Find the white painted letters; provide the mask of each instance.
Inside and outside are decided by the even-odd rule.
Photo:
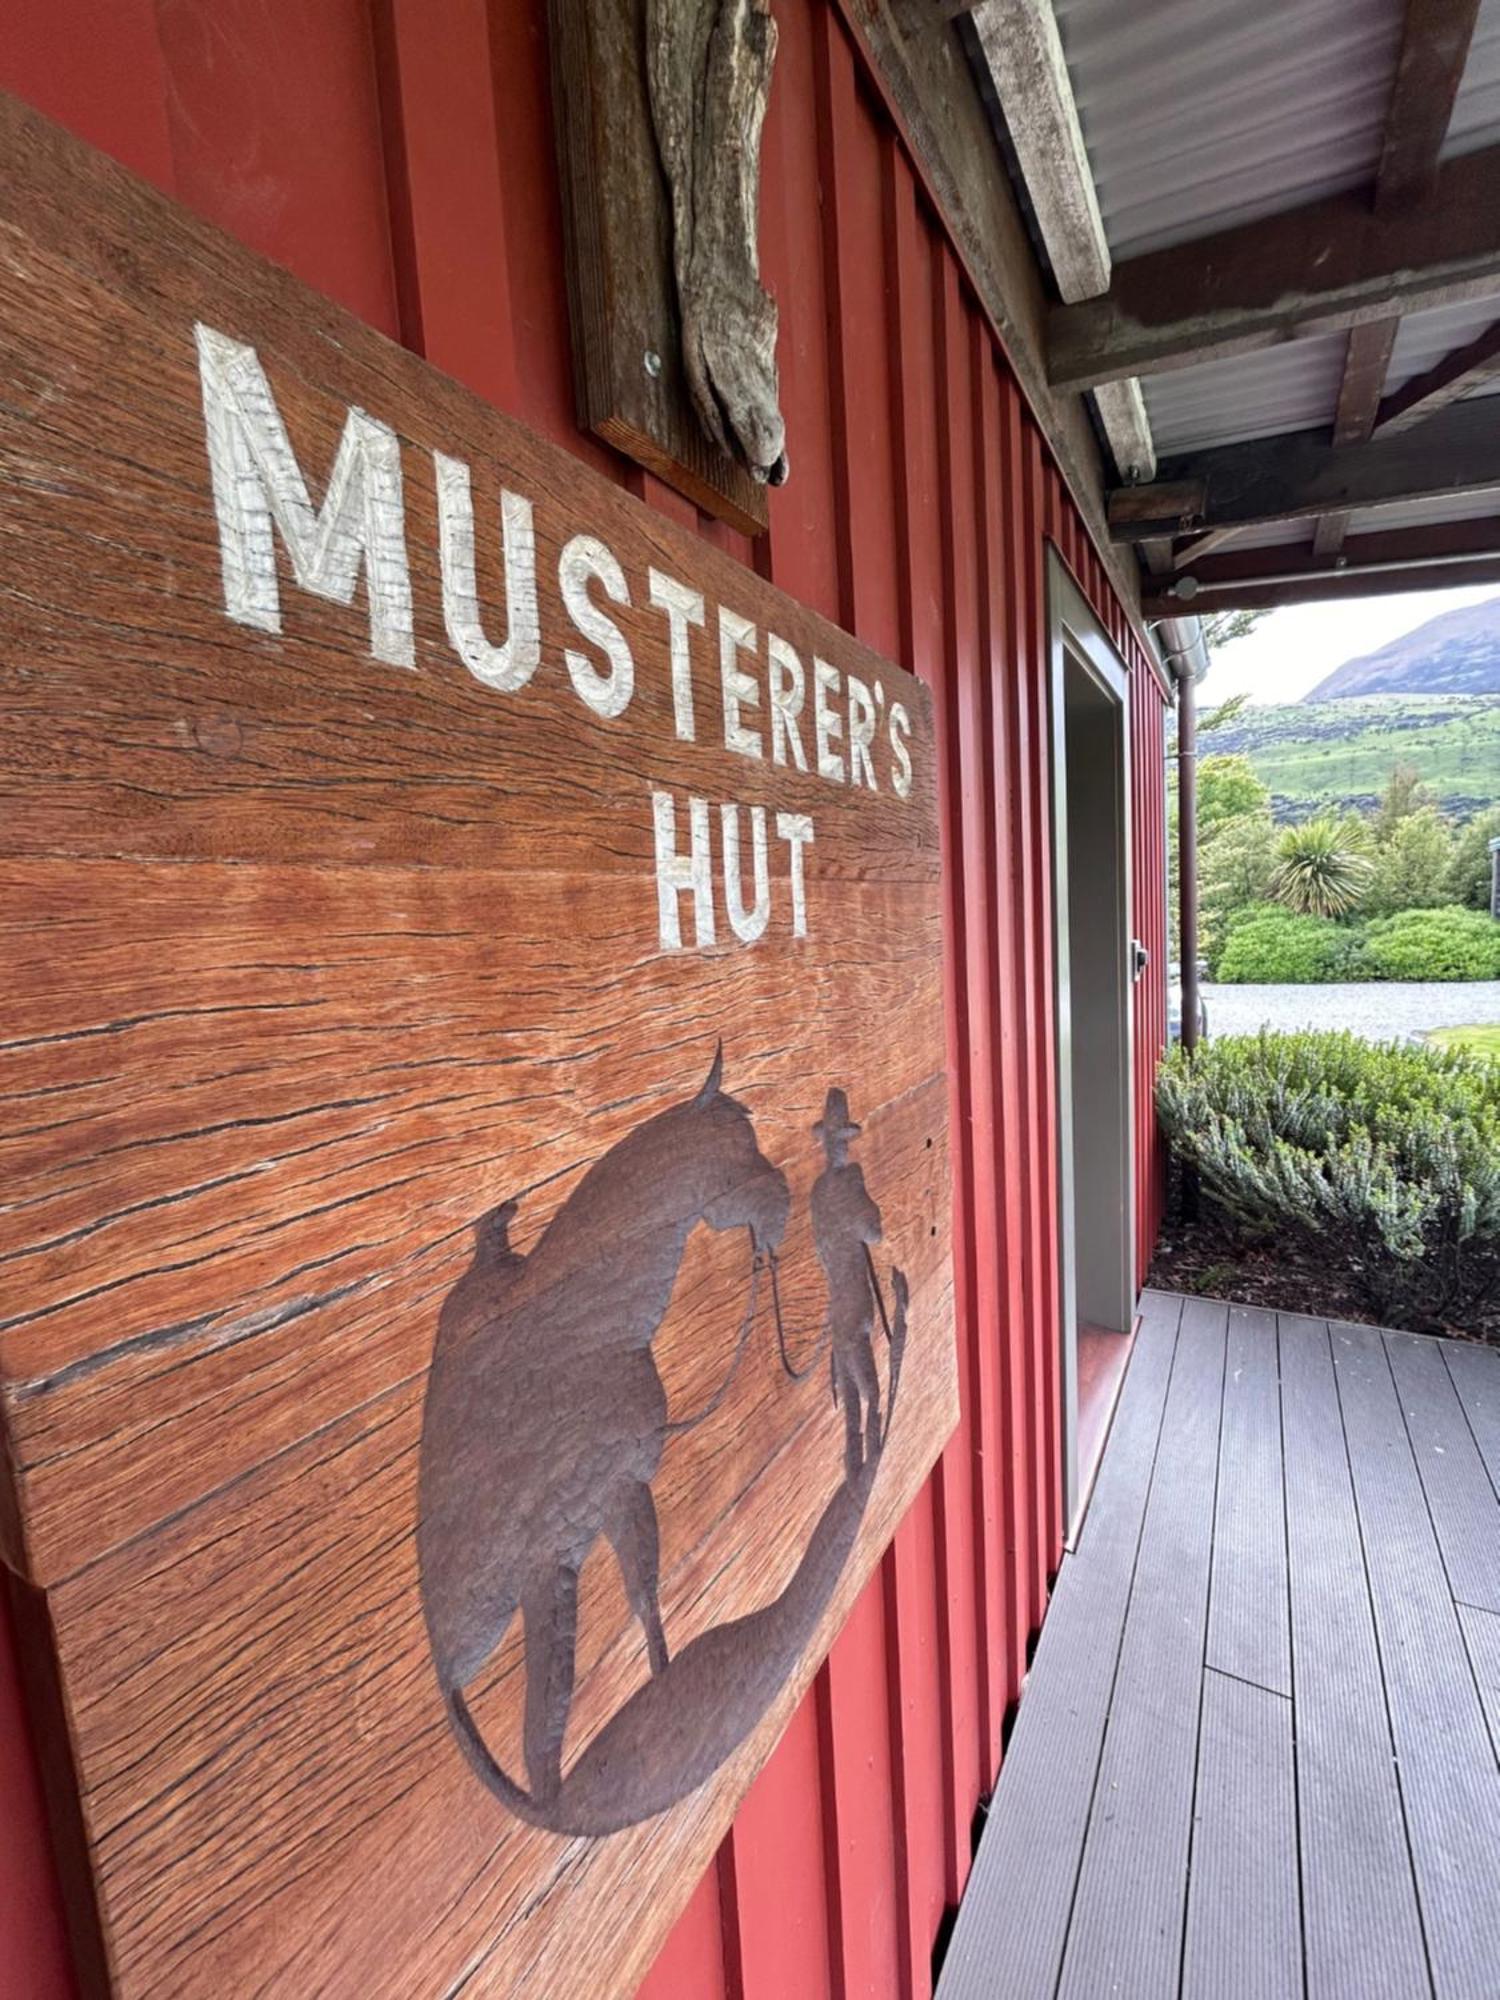
[[[862,782],[872,791],[878,788],[870,748],[875,732],[876,722],[874,701],[866,684],[851,673],[846,677],[849,711],[850,782],[857,785]]]
[[[763,752],[760,733],[746,728],[741,721],[741,708],[759,706],[759,689],[756,680],[737,665],[737,656],[740,650],[754,651],[756,643],[756,627],[722,605],[719,612],[721,683],[726,747],[746,756],[760,758]]]
[[[788,747],[799,772],[807,769],[798,723],[804,705],[805,683],[802,662],[795,649],[773,632],[767,635],[772,756],[774,763],[784,764]]]
[[[199,323],[195,332],[214,503],[218,524],[226,611],[235,621],[278,635],[282,625],[272,526],[279,531],[299,587],[336,602],[350,605],[361,565],[365,571],[371,652],[389,665],[414,666],[412,601],[407,559],[399,440],[390,428],[358,408],[349,409],[321,509],[316,512],[256,350]]]
[[[670,661],[675,730],[679,739],[693,742],[695,734],[689,623],[701,627],[705,624],[705,600],[701,595],[652,567],[647,571],[650,602],[668,617]]]
[[[778,812],[776,822],[777,837],[787,841],[790,851],[789,869],[793,914],[793,935],[802,938],[807,935],[805,886],[802,847],[815,841],[811,816]]]
[[[892,785],[898,796],[904,799],[910,795],[912,784],[912,766],[908,740],[911,728],[909,716],[903,704],[894,701],[890,708],[888,732],[890,744],[896,764],[892,774]]]
[[[715,942],[709,810],[707,800],[689,798],[690,848],[686,857],[677,852],[674,802],[670,794],[655,790],[652,795],[654,822],[660,946],[663,951],[683,949],[677,899],[683,891],[691,891],[694,903],[695,943],[700,950]]]
[[[844,783],[845,771],[842,755],[832,748],[833,743],[842,733],[842,724],[837,714],[829,704],[827,697],[839,693],[840,675],[837,669],[822,659],[814,658],[814,728],[817,765],[820,775],[832,782]]]
[[[756,805],[750,809],[755,904],[747,912],[743,904],[739,831],[739,807],[726,803],[721,808],[721,819],[726,910],[732,930],[743,943],[753,943],[765,933],[770,913],[770,896],[765,808]]]
[[[608,720],[618,716],[627,708],[634,692],[634,661],[627,641],[615,622],[595,605],[588,592],[589,581],[597,579],[613,603],[629,604],[629,589],[617,559],[603,542],[593,536],[577,535],[564,546],[559,559],[559,583],[564,605],[580,633],[598,647],[610,661],[610,673],[602,675],[588,656],[571,649],[565,650],[565,663],[579,697],[599,716]]]
[[[508,634],[504,645],[493,645],[485,636],[477,595],[474,516],[470,469],[465,462],[434,451],[444,623],[449,641],[475,679],[500,692],[512,692],[528,683],[540,661],[540,629],[538,609],[535,536],[532,505],[527,498],[503,489],[501,507]]]

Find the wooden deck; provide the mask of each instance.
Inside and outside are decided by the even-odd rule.
[[[1062,1568],[940,1981],[938,2000],[1220,2000],[1498,2000],[1500,1974],[1500,1351],[1150,1293],[1079,1546]]]

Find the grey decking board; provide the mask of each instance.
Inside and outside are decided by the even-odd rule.
[[[1177,1300],[1151,1294],[1080,1547],[1064,1563],[940,1984],[939,2000],[1059,2000],[1177,2000],[1179,1958],[1185,2000],[1304,2000],[1288,1916],[1300,1885],[1307,2000],[1417,2000],[1430,1991],[1411,1846],[1431,1911],[1441,2000],[1500,2000],[1496,1931],[1500,1804],[1500,1614],[1454,1604],[1433,1523],[1459,1506],[1479,1508],[1472,1454],[1457,1493],[1428,1506],[1452,1468],[1418,1466],[1406,1425],[1457,1418],[1416,1357],[1417,1395],[1397,1396],[1398,1339],[1284,1316],[1278,1325],[1280,1409],[1251,1394],[1237,1402],[1231,1342],[1217,1453],[1203,1450],[1202,1335],[1215,1309],[1190,1301],[1174,1360]],[[1291,1644],[1290,1701],[1231,1671],[1192,1665],[1192,1641],[1227,1645],[1235,1606],[1214,1599],[1238,1570],[1239,1423],[1252,1406],[1281,1429]],[[1473,1438],[1500,1447],[1499,1356],[1429,1341],[1448,1369]],[[1204,1518],[1216,1529],[1206,1590],[1200,1534]],[[1292,1797],[1278,1710],[1293,1726]],[[1202,1458],[1215,1461],[1220,1505],[1203,1475]],[[1194,1800],[1191,1849],[1184,1830],[1183,1796]],[[1251,1440],[1251,1461],[1264,1464],[1266,1442]]]
[[[1291,1694],[1285,1527],[1281,1456],[1276,1319],[1272,1313],[1234,1306],[1229,1313],[1217,1500],[1214,1531],[1207,1656],[1208,1665],[1282,1694]]]
[[[1500,1780],[1480,1699],[1402,1415],[1384,1341],[1374,1329],[1335,1325],[1330,1335],[1359,1516],[1429,1959],[1438,2000],[1494,2000],[1500,1945]]]
[[[1459,1604],[1458,1613],[1476,1680],[1485,1710],[1496,1759],[1500,1763],[1500,1615],[1488,1610]]]
[[[1500,1348],[1450,1340],[1441,1343],[1444,1360],[1462,1402],[1478,1447],[1496,1487],[1500,1491]]]
[[[1179,1982],[1222,1398],[1227,1308],[1192,1300],[1185,1303],[1110,1711],[1059,1987],[1060,2000],[1093,2000],[1116,1992],[1136,2000],[1175,2000]]]
[[[1429,1992],[1426,1959],[1375,1630],[1326,1324],[1283,1314],[1278,1325],[1307,1989],[1308,2000],[1399,2000]]]
[[[1175,1349],[1181,1301],[1148,1294],[1142,1299],[1142,1317],[1080,1547],[1065,1559],[1045,1622],[989,1818],[945,1960],[939,1989],[943,2000],[994,2000],[1000,1966],[1008,2000],[1053,2000],[1141,1530]]]
[[[1181,1989],[1183,2000],[1291,2000],[1303,1987],[1298,1875],[1292,1712],[1289,1699],[1210,1669],[1205,1675],[1192,1856]]]
[[[1394,1333],[1386,1336],[1387,1351],[1409,1437],[1453,1595],[1460,1601],[1500,1613],[1500,1502],[1438,1342]]]

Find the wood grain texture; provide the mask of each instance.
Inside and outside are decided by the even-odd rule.
[[[9,975],[0,1383],[9,1469],[7,1557],[44,1593],[109,1972],[122,1993],[222,1993],[255,1978],[286,1991],[556,1991],[561,1977],[624,1993],[643,1973],[956,1419],[935,763],[929,698],[911,677],[11,103],[0,137],[10,191],[0,268],[3,748],[0,899]],[[530,1254],[595,1160],[697,1088],[721,1038],[725,1080],[791,1195],[779,1269],[785,1321],[806,1354],[827,1306],[808,1213],[830,1084],[847,1089],[857,1158],[911,1290],[910,1347],[857,1540],[794,1668],[715,1777],[668,1812],[604,1839],[528,1829],[474,1781],[448,1732],[423,1633],[415,1542],[418,1432],[438,1313],[469,1261],[475,1218],[514,1199],[513,1248]],[[366,409],[400,439],[415,648],[410,669],[372,659],[364,585],[346,607],[302,590],[281,563],[279,634],[226,619],[193,338],[195,320],[256,348],[310,489],[320,494],[350,406]],[[663,1619],[675,1653],[782,1591],[840,1479],[847,1433],[822,1371],[789,1386],[763,1314],[723,1405],[667,1444],[656,1482]],[[914,783],[900,798],[883,755],[871,790],[733,752],[722,739],[718,606],[866,683],[909,710]],[[651,790],[714,801],[810,815],[805,936],[795,935],[784,893],[758,943],[739,945],[723,916],[712,950],[660,949]],[[541,663],[525,687],[502,693],[468,673],[445,635],[433,451],[472,465],[480,603],[497,644],[505,631],[498,511],[501,486],[534,503]],[[743,1235],[691,1236],[656,1351],[672,1417],[699,1409],[724,1375],[750,1276]],[[562,653],[583,648],[553,583],[564,544],[585,532],[618,557],[632,601],[608,606],[635,660],[634,698],[611,719],[577,699]],[[599,1544],[581,1565],[578,1665],[564,1756],[575,1759],[650,1671],[614,1558]],[[665,618],[646,601],[652,566],[703,593],[709,625],[691,636],[696,740],[676,735]],[[518,1627],[484,1670],[484,1732],[517,1761],[525,1678]]]
[[[736,458],[713,442],[700,425],[688,382],[674,268],[672,209],[653,123],[646,59],[646,0],[548,0],[553,72],[553,99],[567,256],[570,319],[579,422],[702,508],[749,535],[764,531],[767,521],[765,489]]]

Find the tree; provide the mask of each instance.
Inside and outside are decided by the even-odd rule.
[[[1200,736],[1226,727],[1237,719],[1249,705],[1251,697],[1248,691],[1242,691],[1227,698],[1214,709],[1198,718],[1198,732]]]
[[[1378,844],[1383,844],[1406,817],[1432,804],[1432,796],[1414,765],[1398,761],[1393,767],[1373,823],[1374,836]]]
[[[1251,760],[1245,754],[1221,754],[1201,758],[1198,769],[1198,829],[1201,842],[1207,842],[1223,822],[1249,814],[1270,814],[1271,792],[1256,774]]]
[[[1444,900],[1484,910],[1490,909],[1492,881],[1492,865],[1489,847],[1490,839],[1500,836],[1500,805],[1481,813],[1457,831],[1454,839]]]
[[[1270,614],[1266,609],[1238,609],[1203,615],[1200,628],[1210,653],[1250,633]]]
[[[1370,860],[1351,845],[1337,822],[1324,816],[1285,830],[1277,843],[1272,889],[1276,899],[1299,914],[1330,918],[1349,915],[1362,901],[1373,870]]]
[[[1199,885],[1199,947],[1216,973],[1233,914],[1249,905],[1264,903],[1270,896],[1277,858],[1277,831],[1269,813],[1250,813],[1222,822],[1201,849]]]
[[[1378,825],[1373,867],[1365,902],[1372,914],[1383,915],[1406,910],[1438,907],[1447,899],[1453,856],[1453,839],[1447,822],[1433,806],[1426,805],[1401,813],[1381,836]]]

